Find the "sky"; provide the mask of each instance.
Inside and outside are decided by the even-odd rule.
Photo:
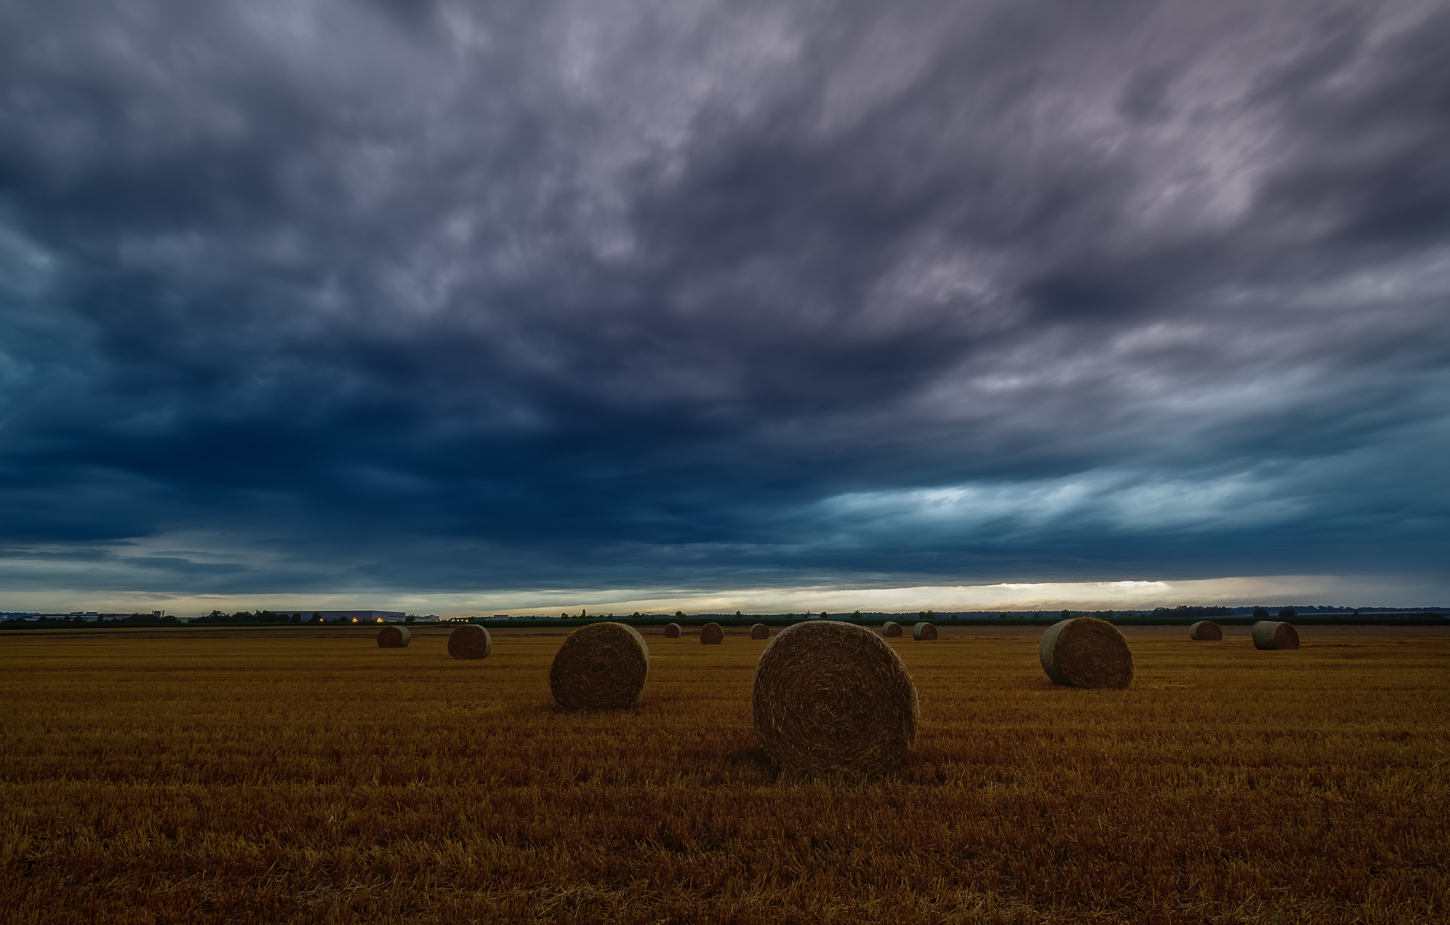
[[[547,609],[877,610],[1078,604],[1277,603],[1418,606],[1450,604],[1450,10],[1436,2],[626,2],[525,3],[274,0],[0,3],[0,611],[358,606],[446,613]]]

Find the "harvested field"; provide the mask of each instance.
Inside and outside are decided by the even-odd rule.
[[[1131,635],[1137,673],[1129,691],[1055,688],[1039,667],[1036,634],[996,635],[946,627],[933,647],[892,639],[919,689],[922,711],[914,759],[900,774],[854,784],[774,779],[751,729],[749,688],[759,646],[673,647],[651,653],[649,685],[638,708],[610,713],[561,713],[550,695],[547,672],[564,634],[496,631],[487,671],[447,656],[448,627],[415,628],[408,649],[379,651],[366,630],[290,629],[24,632],[0,637],[0,866],[0,904],[6,923],[203,921],[894,922],[1441,922],[1450,910],[1450,813],[1450,636],[1416,632],[1345,635],[1305,626],[1306,647],[1281,660],[1253,650],[1246,627],[1224,627],[1232,645],[1196,646],[1182,629]]]

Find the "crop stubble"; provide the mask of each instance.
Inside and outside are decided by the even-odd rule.
[[[1180,637],[1131,637],[1138,673],[1129,691],[1062,690],[1041,675],[1034,637],[965,637],[946,630],[935,647],[894,640],[921,693],[918,753],[902,773],[866,782],[776,780],[749,727],[749,678],[763,641],[716,647],[670,645],[651,635],[651,673],[641,706],[601,715],[558,712],[548,692],[548,666],[563,637],[498,635],[488,660],[464,663],[447,657],[445,629],[421,628],[407,650],[379,651],[369,635],[309,630],[23,635],[0,638],[0,693],[5,697],[0,758],[0,904],[9,921],[456,920],[833,922],[878,921],[1432,922],[1446,917],[1450,878],[1444,858],[1450,801],[1450,638],[1320,637],[1298,652],[1258,653],[1244,638],[1205,648]]]

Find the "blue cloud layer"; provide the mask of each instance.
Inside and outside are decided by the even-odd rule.
[[[0,560],[4,584],[206,593],[301,590],[759,586],[1321,573],[1437,575],[1447,558],[1450,330],[1450,14],[1434,5],[1152,4],[919,4],[900,9],[730,3],[664,11],[643,3],[555,4],[507,15],[460,4],[155,3],[11,5],[0,10]]]

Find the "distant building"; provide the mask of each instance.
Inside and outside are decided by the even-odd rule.
[[[71,612],[65,613],[49,612],[45,613],[31,612],[12,612],[10,613],[0,613],[0,620],[13,620],[36,621],[42,620],[76,622],[85,622],[89,623],[104,619],[108,621],[125,620],[133,616],[133,612],[118,613],[104,612]],[[158,619],[164,616],[164,611],[151,611],[150,615]]]
[[[338,622],[355,621],[361,623],[388,622],[403,622],[407,616],[404,612],[365,610],[320,610],[313,610],[288,608],[271,611],[280,617],[296,619],[306,623],[319,613],[324,622]]]

